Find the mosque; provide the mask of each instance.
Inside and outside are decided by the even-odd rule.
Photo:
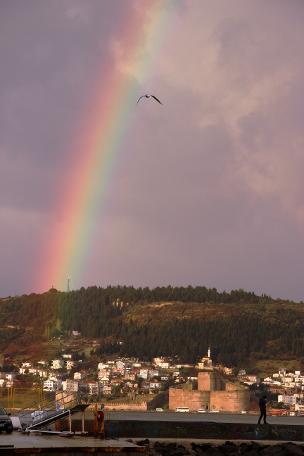
[[[209,345],[208,349],[207,356],[201,358],[201,359],[196,366],[199,370],[213,370],[213,368],[211,356],[211,349]]]

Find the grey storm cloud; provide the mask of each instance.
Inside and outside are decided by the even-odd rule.
[[[121,31],[128,15],[143,8],[143,2],[111,0],[67,1],[9,0],[0,4],[0,252],[0,295],[31,292],[31,284],[37,272],[39,254],[56,214],[54,208],[64,189],[65,178],[73,166],[74,154],[73,146],[81,136],[83,123],[89,108],[97,75],[102,88],[103,69],[116,66],[139,94],[153,92],[164,102],[163,106],[147,102],[134,107],[130,128],[114,164],[104,206],[97,215],[81,281],[73,286],[114,283],[148,286],[167,284],[201,284],[222,289],[242,288],[294,299],[304,299],[301,271],[304,265],[303,245],[304,235],[303,178],[303,95],[304,67],[302,57],[304,5],[302,1],[208,1],[173,2],[162,44],[145,80],[131,63],[124,61],[124,42]],[[148,38],[139,55],[139,60],[154,49]]]

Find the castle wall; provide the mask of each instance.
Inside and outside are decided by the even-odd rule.
[[[225,385],[225,390],[228,391],[236,391],[240,389],[240,385],[237,383],[227,382]]]
[[[175,388],[169,388],[169,409],[174,410],[178,407],[188,407],[191,411],[195,411],[199,409],[204,409],[209,408],[210,394],[209,392],[203,392],[196,390],[195,391],[191,390],[187,390]]]
[[[181,389],[169,388],[169,409],[174,410],[178,407],[187,407],[191,410],[205,409],[223,411],[238,412],[249,409],[249,401],[250,395],[249,391],[241,387],[239,383],[225,380],[217,371],[206,371],[198,372],[198,390],[190,390],[186,388]]]
[[[147,409],[147,402],[143,402],[139,403],[105,403],[105,410],[127,410],[142,411],[146,411]]]
[[[249,403],[250,395],[249,391],[244,389],[245,390],[227,391],[212,391],[210,394],[210,410],[226,411],[235,412],[239,412],[243,410],[249,410]]]
[[[211,391],[212,389],[212,381],[211,377],[210,372],[206,371],[207,372],[199,372],[198,375],[198,390],[201,391]]]

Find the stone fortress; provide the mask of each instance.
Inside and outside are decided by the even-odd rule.
[[[202,409],[207,411],[232,412],[239,412],[249,410],[250,395],[249,390],[238,382],[234,382],[225,378],[217,368],[212,365],[211,355],[209,347],[207,357],[202,358],[197,366],[199,370],[198,377],[198,386],[197,390],[192,389],[192,384],[186,384],[181,387],[171,387],[169,390],[169,409],[174,410],[179,407],[187,407],[191,411],[196,411]]]

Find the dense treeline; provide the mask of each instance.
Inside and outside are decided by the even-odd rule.
[[[125,302],[132,303],[147,303],[163,301],[198,302],[208,302],[235,303],[239,302],[256,303],[274,302],[272,298],[266,295],[258,296],[251,292],[247,292],[241,289],[229,292],[220,292],[215,288],[208,288],[203,286],[173,287],[172,286],[151,288],[147,287],[141,288],[137,288],[130,286],[109,286],[105,288],[97,287],[90,287],[86,289],[82,288],[76,292],[71,292],[78,294],[83,297],[91,297],[95,299],[108,299],[112,301],[119,299]]]
[[[16,328],[16,335],[29,330],[46,338],[62,333],[67,335],[74,329],[79,331],[85,336],[99,339],[101,343],[99,354],[117,353],[147,359],[159,355],[176,356],[182,361],[194,362],[206,353],[208,345],[211,344],[214,359],[229,365],[243,365],[251,358],[281,358],[285,356],[301,357],[304,350],[304,303],[291,303],[287,301],[274,300],[268,296],[258,296],[253,293],[240,290],[235,290],[228,293],[202,287],[158,287],[153,289],[116,286],[103,288],[95,287],[68,292],[58,292],[53,289],[41,295],[35,294],[0,300],[0,325],[4,328],[13,324]],[[156,303],[169,303],[164,305]]]
[[[278,359],[291,356],[299,358],[303,357],[304,343],[303,331],[304,327],[303,323],[297,326],[286,321],[273,321],[245,313],[236,318],[230,316],[220,319],[198,321],[190,318],[176,321],[166,321],[155,324],[149,324],[139,327],[134,324],[123,327],[120,336],[123,343],[120,347],[120,353],[149,359],[153,356],[164,355],[177,356],[182,362],[194,362],[207,352],[208,345],[211,345],[214,359],[227,365],[240,365],[248,362],[249,358],[258,359]]]

